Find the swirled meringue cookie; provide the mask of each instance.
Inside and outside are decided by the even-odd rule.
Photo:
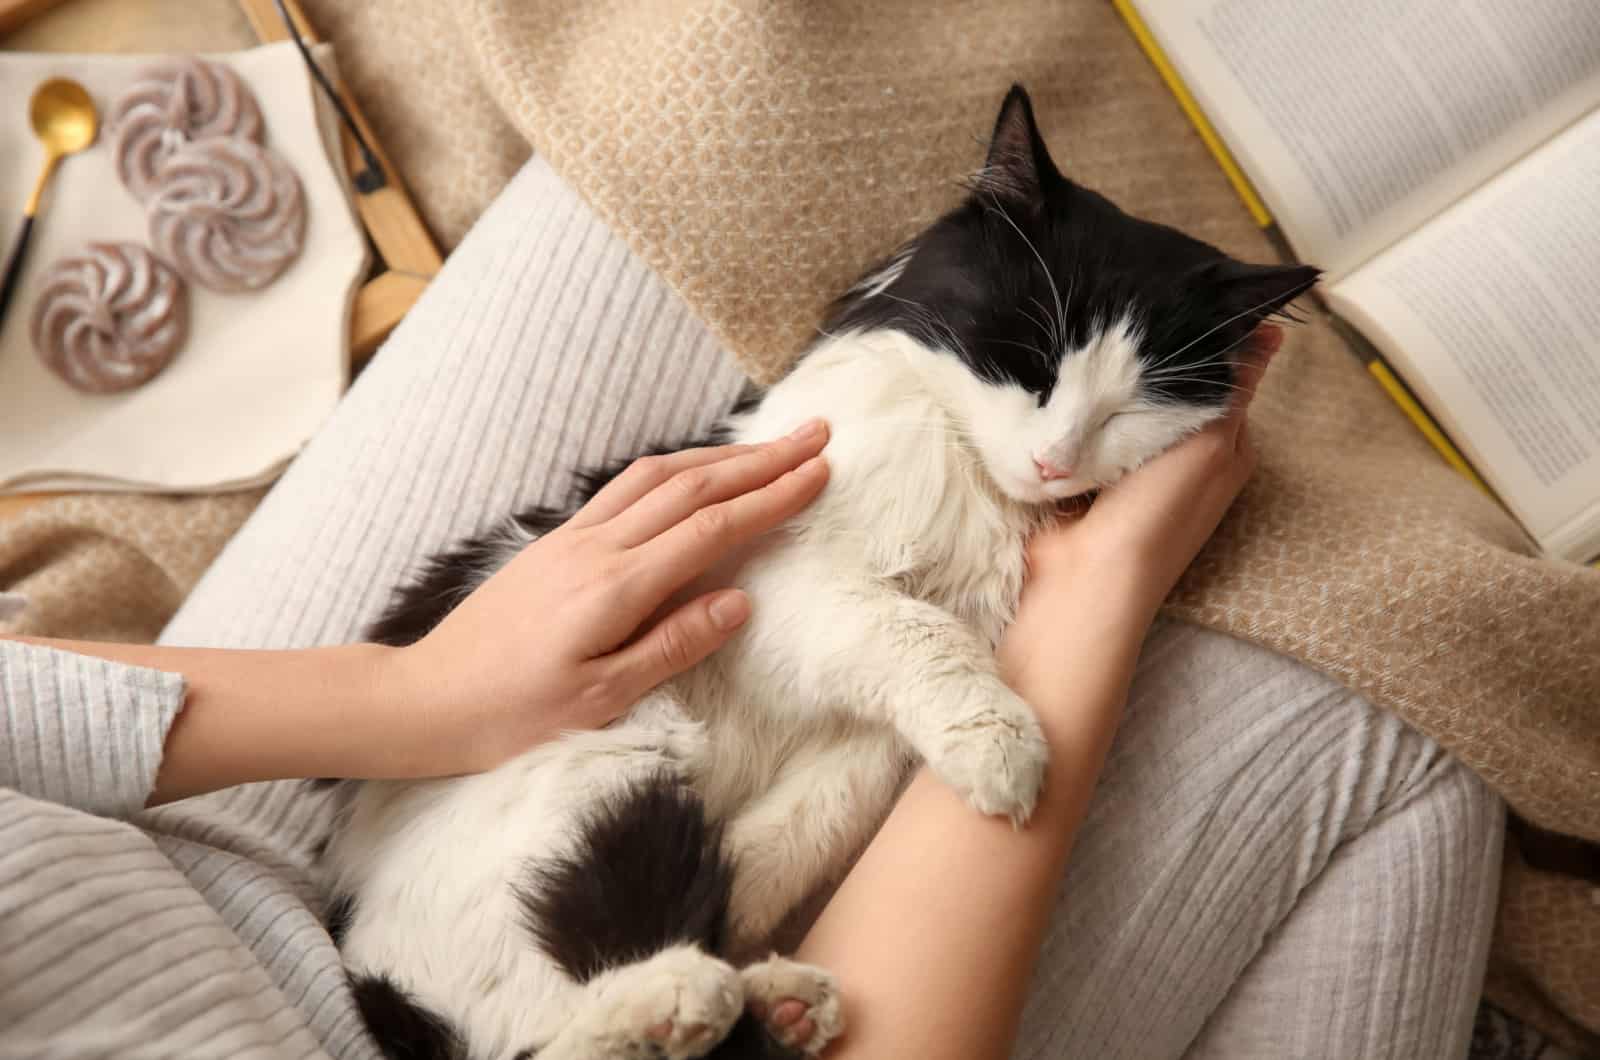
[[[263,137],[263,121],[256,100],[239,76],[226,65],[191,57],[169,59],[141,71],[113,108],[114,160],[121,181],[140,202],[146,201],[153,191],[162,165],[173,153],[188,143],[219,137],[243,138],[259,143]]]
[[[30,332],[35,349],[45,366],[74,388],[91,393],[111,393],[136,387],[159,373],[186,341],[188,324],[187,290],[179,276],[138,243],[91,243],[82,255],[60,259],[45,272],[34,306]]]
[[[148,203],[149,232],[154,250],[189,280],[222,293],[252,290],[269,284],[296,258],[303,244],[306,219],[305,200],[298,177],[279,155],[252,142],[232,139],[210,139],[189,144],[168,159],[157,177],[157,190]]]

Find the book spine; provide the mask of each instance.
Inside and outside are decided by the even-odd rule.
[[[1273,218],[1258,194],[1201,109],[1157,41],[1133,6],[1133,0],[1113,0],[1115,8],[1127,23],[1136,39],[1219,164],[1256,223],[1265,229],[1273,224]]]

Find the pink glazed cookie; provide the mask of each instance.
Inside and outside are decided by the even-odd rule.
[[[256,100],[239,76],[226,65],[192,57],[173,58],[140,71],[133,85],[120,97],[112,112],[115,164],[121,181],[139,201],[144,202],[154,193],[163,163],[186,144],[218,137],[241,138],[260,143],[263,137],[263,120]]]
[[[222,293],[259,289],[271,282],[297,257],[303,245],[306,221],[305,200],[298,177],[279,155],[248,140],[208,139],[186,145],[166,161],[158,175],[156,189],[148,205],[149,234],[155,251],[189,280]]]
[[[89,245],[84,254],[59,260],[45,273],[34,306],[30,332],[35,349],[45,366],[74,388],[90,393],[107,394],[134,388],[159,373],[186,341],[188,322],[187,292],[181,279],[146,249],[135,243],[97,243]]]

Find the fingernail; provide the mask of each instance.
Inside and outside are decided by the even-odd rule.
[[[714,627],[721,631],[727,632],[736,629],[746,621],[750,613],[750,603],[746,594],[738,589],[723,593],[712,600],[709,606],[709,613]]]
[[[826,429],[826,422],[820,418],[814,418],[805,422],[791,433],[790,437],[794,440],[800,441],[811,440],[823,434]]]
[[[818,455],[807,460],[797,467],[793,473],[808,476],[816,476],[827,469],[827,461],[824,456]]]

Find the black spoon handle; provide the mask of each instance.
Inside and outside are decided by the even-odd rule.
[[[32,215],[26,215],[15,241],[6,266],[3,282],[0,286],[0,324],[4,321],[8,306],[21,275],[22,267],[35,219]]]

